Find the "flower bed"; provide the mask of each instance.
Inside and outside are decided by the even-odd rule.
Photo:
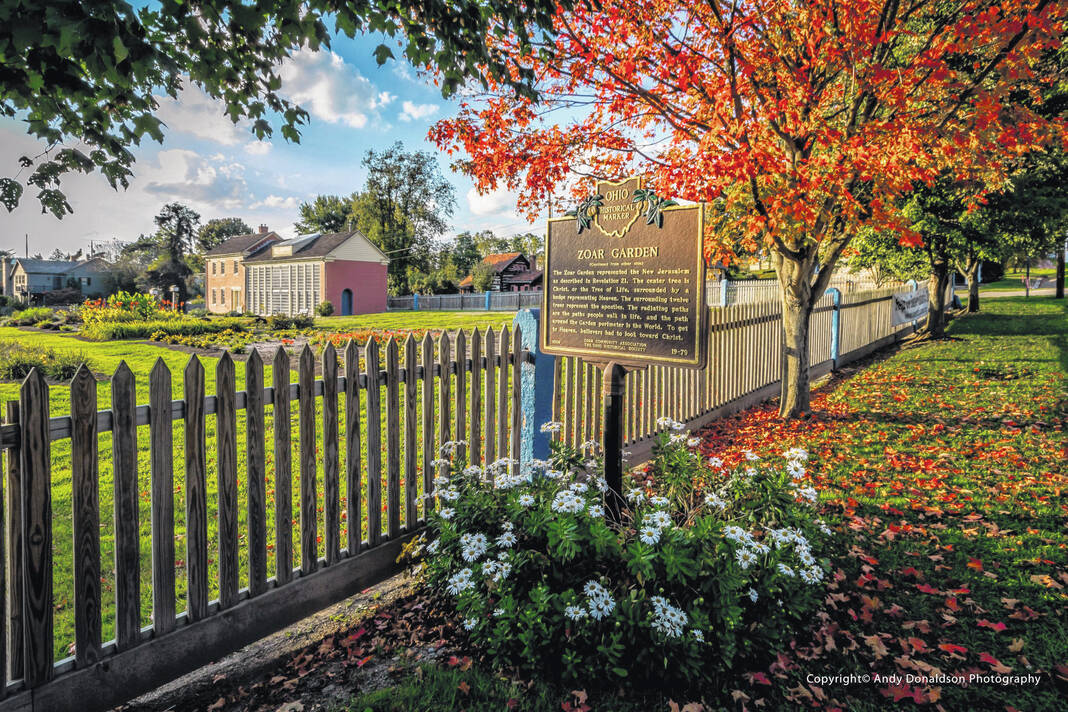
[[[554,443],[551,462],[539,462],[520,475],[508,474],[512,463],[504,459],[483,468],[443,458],[434,464],[450,474],[435,479],[438,507],[429,518],[431,540],[424,549],[428,586],[451,598],[473,642],[497,665],[570,683],[648,685],[653,681],[694,689],[717,682],[740,660],[753,661],[783,642],[820,602],[827,562],[818,558],[829,530],[811,514],[816,492],[797,483],[804,474],[804,451],[794,449],[784,463],[753,461],[729,474],[718,461],[701,459],[689,448],[697,443],[671,422],[672,430],[660,434],[648,477],[628,484],[625,502],[610,502],[600,457],[592,457],[593,442],[580,451]],[[609,516],[613,503],[623,511],[618,525]]]

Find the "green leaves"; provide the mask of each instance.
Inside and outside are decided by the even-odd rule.
[[[379,44],[375,49],[373,54],[374,54],[376,61],[379,66],[383,65],[389,59],[393,59],[395,58],[391,48],[384,44]]]
[[[24,190],[22,185],[17,181],[6,177],[0,179],[0,201],[10,213],[18,204],[21,196]]]
[[[597,209],[603,205],[604,196],[599,194],[595,194],[580,202],[577,208],[565,212],[565,216],[575,217],[576,219],[578,233],[581,234],[585,229],[589,229]]]
[[[647,226],[655,224],[660,229],[663,225],[663,216],[662,212],[664,208],[677,205],[676,200],[660,198],[652,189],[636,189],[633,194],[632,203],[647,202],[645,217]]]

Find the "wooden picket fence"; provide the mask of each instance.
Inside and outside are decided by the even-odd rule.
[[[97,411],[97,379],[83,365],[71,383],[69,416],[49,417],[49,387],[36,369],[24,380],[19,401],[8,404],[6,422],[0,429],[0,449],[5,455],[5,494],[0,507],[0,643],[0,710],[106,710],[397,573],[402,546],[424,526],[435,469],[432,463],[444,441],[467,440],[465,455],[476,462],[518,456],[519,372],[525,357],[518,328],[441,337],[386,342],[382,364],[379,345],[371,340],[361,353],[352,341],[344,348],[342,368],[333,344],[325,347],[317,379],[313,353],[306,345],[297,358],[297,383],[291,383],[290,356],[280,347],[273,357],[273,385],[265,385],[263,359],[254,351],[244,364],[245,389],[237,391],[234,359],[225,353],[216,366],[214,395],[205,395],[205,371],[197,356],[190,358],[183,375],[183,400],[172,400],[172,374],[160,359],[151,372],[147,405],[138,405],[135,376],[123,362],[111,379],[111,409]],[[75,637],[72,657],[55,661],[53,568],[56,551],[72,558]],[[101,561],[100,433],[111,433],[113,490],[114,574]],[[151,534],[151,617],[143,618],[139,495],[149,479]],[[53,540],[53,486],[72,487],[73,542]],[[102,641],[102,577],[114,579],[114,640]],[[175,525],[175,431],[182,438],[184,529]],[[69,471],[53,472],[52,444],[64,440],[72,456]],[[139,483],[138,428],[148,429],[149,470]],[[299,486],[299,542],[292,539],[294,450]],[[208,454],[215,453],[216,511],[208,511]],[[247,528],[239,532],[239,460],[247,493]],[[275,537],[269,548],[267,520],[268,485],[273,485]],[[175,535],[185,539],[185,559],[176,567]],[[176,572],[185,569],[185,601],[176,595]],[[217,549],[209,551],[209,516],[217,524]],[[238,456],[238,413],[244,422],[243,459]],[[273,547],[275,576],[268,577],[268,550]],[[266,468],[268,442],[273,446],[273,474]],[[322,449],[317,451],[317,418],[321,414]],[[247,555],[247,577],[241,577],[241,553]],[[214,416],[214,438],[209,438],[208,416]],[[297,443],[291,442],[295,404]]]

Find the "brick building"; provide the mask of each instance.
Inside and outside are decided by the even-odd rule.
[[[282,240],[280,236],[261,225],[256,233],[231,237],[205,253],[205,300],[208,311],[213,313],[244,312],[248,310],[245,269],[244,265],[245,259]]]

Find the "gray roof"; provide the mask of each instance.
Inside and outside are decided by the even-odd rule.
[[[243,254],[253,247],[259,242],[263,240],[273,238],[277,241],[281,237],[272,231],[267,233],[253,233],[231,237],[213,248],[205,252],[205,256],[211,256],[237,254]]]
[[[85,263],[78,261],[69,261],[65,260],[59,261],[25,258],[17,258],[16,262],[22,265],[23,269],[28,273],[61,275],[69,273]]]
[[[276,244],[293,244],[293,256],[284,256],[272,257],[270,249],[265,249],[246,259],[246,262],[286,261],[325,256],[352,237],[358,234],[363,235],[358,231],[354,230],[348,232],[302,236]]]

